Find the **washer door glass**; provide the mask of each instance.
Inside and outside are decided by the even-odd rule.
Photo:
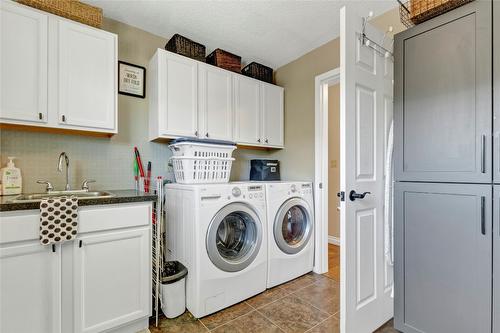
[[[283,204],[277,214],[274,227],[274,234],[277,245],[282,251],[289,254],[293,254],[297,253],[305,247],[312,233],[312,215],[306,202],[298,198],[293,198]]]
[[[225,271],[233,272],[242,270],[252,263],[259,251],[262,239],[262,229],[260,220],[253,210],[249,207],[240,203],[232,203],[222,209],[216,214],[211,223],[207,235],[206,244],[208,254],[213,264]]]

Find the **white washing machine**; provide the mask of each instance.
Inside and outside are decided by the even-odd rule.
[[[270,288],[298,277],[313,270],[314,258],[314,216],[313,185],[308,182],[271,182],[265,184],[267,201],[268,243],[268,260],[267,287]]]
[[[266,203],[264,186],[260,184],[230,184],[196,185],[166,184],[165,189],[167,218],[166,239],[166,260],[178,260],[188,268],[186,284],[186,302],[188,310],[197,318],[213,313],[262,292],[266,289],[267,262]]]

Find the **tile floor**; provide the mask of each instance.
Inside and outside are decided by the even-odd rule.
[[[319,275],[312,272],[289,282],[266,291],[254,297],[211,315],[197,320],[188,311],[179,317],[174,319],[161,318],[159,327],[150,326],[151,333],[196,333],[200,332],[261,333],[283,332],[334,333],[340,332],[339,327],[339,301],[340,295],[338,275],[338,270],[334,273],[330,268],[330,272],[324,275]],[[330,267],[339,266],[339,254],[338,247],[330,246],[329,251]],[[379,329],[376,333],[397,333],[392,327],[392,321],[388,323]]]

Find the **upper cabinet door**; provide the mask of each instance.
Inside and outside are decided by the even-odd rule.
[[[74,243],[74,284],[73,282],[75,333],[91,333],[105,331],[144,317],[150,314],[151,290],[151,268],[148,260],[151,249],[149,227],[136,229],[103,233],[80,237],[81,245],[77,239]]]
[[[500,33],[494,33],[493,36],[493,57],[494,65],[493,63],[494,76],[493,80],[494,92],[494,139],[495,143],[493,157],[494,155],[494,179],[495,183],[500,184]],[[493,1],[493,13],[494,19],[493,21],[494,27],[493,31],[500,32],[500,3],[497,1]]]
[[[74,127],[82,127],[86,129],[107,130],[116,132],[117,124],[116,110],[117,92],[116,88],[117,80],[117,39],[116,35],[100,30],[60,19],[58,23],[58,102],[59,124]]]
[[[198,120],[197,63],[191,59],[168,52],[159,52],[159,75],[158,80],[160,99],[159,108],[160,134],[167,136],[198,136]]]
[[[232,95],[233,91],[232,86],[232,73],[210,65],[198,64],[198,73],[199,91],[198,95],[199,101],[199,136],[216,139],[229,140],[233,140],[233,110]]]
[[[59,245],[54,253],[51,246],[43,246],[37,241],[26,244],[15,243],[0,248],[0,332],[25,332],[56,333],[61,332],[61,254]]]
[[[48,95],[47,86],[47,69],[48,65],[47,54],[48,16],[42,13],[8,1],[0,1],[0,48],[1,52],[0,63],[0,117],[2,121],[21,121],[39,123],[45,123],[47,119],[47,99]]]
[[[429,181],[491,183],[492,178],[492,142],[491,138],[492,128],[492,42],[491,1],[476,1],[398,34],[395,39],[395,178],[400,181]]]
[[[284,147],[284,88],[277,86],[263,83],[261,86],[262,104],[262,137],[264,145],[269,146]]]
[[[260,97],[260,82],[240,75],[234,75],[235,97],[235,141],[242,144],[257,145],[261,145],[263,142],[260,129],[261,104]]]

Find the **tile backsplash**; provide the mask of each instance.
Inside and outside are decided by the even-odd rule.
[[[134,144],[111,139],[31,132],[3,130],[0,133],[2,167],[7,161],[7,156],[16,156],[15,162],[17,167],[21,168],[23,179],[23,192],[38,192],[44,190],[44,186],[36,183],[37,180],[47,180],[53,183],[56,189],[63,189],[65,184],[65,169],[61,174],[57,170],[58,155],[65,150],[70,159],[70,183],[72,188],[79,189],[83,180],[90,179],[97,180],[90,187],[94,189],[127,189],[134,188],[133,171],[133,163],[134,157],[133,150]],[[137,144],[144,165],[148,161],[152,161],[152,176],[161,175],[167,177],[172,177],[167,167],[168,160],[171,154],[166,144],[145,142],[141,140],[141,144]]]

